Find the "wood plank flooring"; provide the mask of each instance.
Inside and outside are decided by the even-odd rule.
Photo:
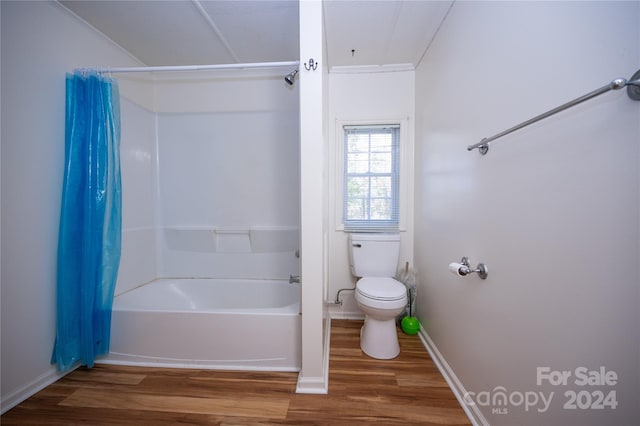
[[[408,425],[468,425],[469,420],[417,336],[409,336],[399,331],[401,355],[393,360],[375,360],[363,354],[359,347],[360,321],[332,320],[328,395],[295,394],[297,373],[220,371],[130,367],[98,365],[92,369],[78,369],[7,412],[0,419],[2,425],[28,424],[47,425],[122,425],[141,424],[164,425],[188,424],[195,425],[357,425],[361,424]]]

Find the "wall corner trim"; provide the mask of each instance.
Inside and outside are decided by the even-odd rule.
[[[464,396],[467,392],[447,362],[437,348],[424,328],[420,327],[419,337],[425,348],[426,348],[435,364],[453,392],[465,413],[474,426],[487,426],[490,424],[483,415],[477,405],[469,405],[464,402]]]
[[[328,388],[329,361],[330,347],[331,321],[331,316],[325,316],[325,336],[324,343],[323,366],[323,377],[305,377],[299,375],[296,388],[296,393],[305,394],[328,394]]]

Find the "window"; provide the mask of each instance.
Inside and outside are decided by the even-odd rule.
[[[344,126],[344,157],[343,222],[345,231],[379,232],[399,230],[399,125],[385,125],[383,126]]]

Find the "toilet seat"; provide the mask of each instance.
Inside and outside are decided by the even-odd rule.
[[[406,287],[398,281],[389,277],[363,277],[356,283],[356,292],[362,296],[371,299],[381,301],[395,301],[405,299],[407,295]]]

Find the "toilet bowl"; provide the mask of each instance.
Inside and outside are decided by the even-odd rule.
[[[351,271],[354,276],[360,277],[356,284],[355,298],[359,308],[365,315],[365,321],[360,333],[360,346],[364,353],[371,357],[379,359],[390,359],[398,356],[400,349],[398,341],[395,319],[405,308],[407,304],[407,291],[404,285],[391,277],[395,274],[398,260],[400,244],[399,234],[354,234],[349,235],[350,251],[350,261]]]
[[[365,277],[360,279],[356,285],[355,299],[359,307],[365,315],[365,321],[360,333],[360,346],[364,353],[371,357],[378,359],[393,359],[400,353],[395,319],[405,308],[407,304],[407,295],[405,285],[391,278],[383,277]]]

